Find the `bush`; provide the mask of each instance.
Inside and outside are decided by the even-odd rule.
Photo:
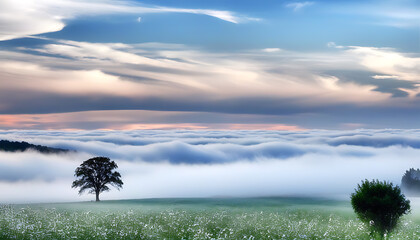
[[[414,168],[409,168],[403,176],[401,182],[401,187],[404,192],[408,195],[413,196],[420,196],[420,169],[415,170]]]
[[[410,201],[406,199],[399,187],[385,181],[381,182],[377,180],[370,181],[365,180],[355,189],[355,193],[351,194],[351,203],[354,210],[361,221],[368,225],[371,230],[371,234],[378,234],[382,239],[385,234],[391,232],[398,222],[398,220],[403,214],[407,214],[410,210]]]

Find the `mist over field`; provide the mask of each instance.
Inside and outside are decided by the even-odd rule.
[[[14,153],[0,151],[0,202],[6,203],[31,202],[51,202],[93,200],[95,196],[87,194],[78,197],[77,190],[71,188],[75,168],[83,161],[94,156],[106,156],[117,162],[124,184],[122,191],[113,190],[101,195],[102,199],[118,199],[180,197],[216,197],[293,196],[314,196],[347,199],[358,183],[364,179],[389,180],[398,185],[404,172],[411,167],[418,167],[420,152],[420,130],[410,130],[300,131],[192,131],[182,130],[110,131],[37,131],[0,131],[0,139],[23,141],[48,146],[76,150],[77,152],[61,154],[43,154],[33,151]]]

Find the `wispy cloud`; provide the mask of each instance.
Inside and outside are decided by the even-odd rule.
[[[14,51],[0,51],[0,56],[3,56],[0,67],[1,98],[0,112],[4,114],[30,114],[108,110],[142,110],[215,113],[234,114],[252,114],[246,117],[252,119],[252,115],[296,116],[302,114],[333,113],[344,106],[355,111],[359,108],[365,115],[370,112],[362,109],[378,106],[400,107],[409,105],[412,99],[404,98],[392,98],[392,91],[416,91],[419,77],[420,61],[415,54],[400,52],[394,49],[353,46],[339,46],[329,43],[335,49],[316,53],[304,53],[270,48],[238,53],[216,53],[180,45],[156,43],[136,44],[108,43],[94,43],[48,39],[38,39],[46,42],[34,47],[19,48]],[[208,124],[200,125],[204,118],[195,115],[188,117],[184,115],[183,119],[192,119],[180,123],[200,128]],[[361,81],[358,76],[343,76],[339,73],[348,71],[366,71],[366,82]],[[286,126],[297,126],[290,118],[288,122],[278,119],[268,121],[259,120],[253,123],[273,124],[277,122]],[[132,120],[118,123],[131,128],[136,126]],[[3,126],[11,126],[9,115],[4,117]],[[379,88],[388,83],[383,80],[392,81],[392,88]],[[371,76],[399,76],[395,79]],[[21,125],[30,127],[31,123],[19,121]],[[28,105],[27,101],[36,104],[36,108]],[[143,122],[139,122],[137,126],[144,129]],[[104,124],[97,128],[106,128],[110,124]],[[270,104],[274,101],[288,104]],[[224,121],[219,123],[230,124],[235,122]],[[309,127],[298,124],[301,129]],[[78,128],[74,125],[63,128]],[[226,115],[223,119],[233,119]],[[414,92],[410,98],[417,97]],[[32,84],[35,78],[38,84]],[[167,124],[163,121],[156,124]]]
[[[42,0],[38,1],[28,0],[17,1],[9,0],[5,0],[0,3],[0,41],[44,33],[60,31],[65,27],[67,20],[83,16],[89,16],[113,14],[140,14],[163,13],[187,13],[211,16],[232,23],[237,23],[256,20],[229,11],[225,11],[209,9],[198,9],[176,8],[157,6],[145,6],[133,1],[120,1],[98,0],[93,1],[77,0],[73,1],[67,0]]]
[[[399,77],[400,76],[392,75],[376,75],[372,76],[372,78],[377,79],[398,79]]]
[[[57,93],[69,95],[75,95],[92,94],[127,97],[164,97],[160,94],[181,99],[191,94],[199,95],[203,98],[210,98],[215,93],[230,98],[249,97],[249,93],[257,97],[296,97],[311,96],[332,90],[323,83],[318,82],[321,76],[312,71],[311,61],[318,65],[326,64],[319,68],[328,67],[330,61],[335,61],[341,58],[343,53],[351,57],[348,61],[354,60],[361,54],[373,52],[367,56],[372,57],[386,52],[369,48],[353,48],[321,59],[321,55],[315,56],[271,49],[265,50],[274,54],[255,53],[253,57],[244,58],[241,54],[236,55],[230,54],[228,59],[224,54],[209,53],[205,51],[184,49],[150,50],[133,45],[115,43],[111,44],[68,41],[59,41],[33,50],[53,56],[66,57],[62,58],[31,55],[20,53],[4,52],[0,54],[9,56],[10,61],[3,61],[1,69],[3,76],[0,80],[7,81],[6,75],[15,75],[14,82],[9,84],[9,88],[20,89],[28,91]],[[372,86],[360,86],[353,83],[342,82],[337,79],[336,84],[337,101],[350,102],[366,101],[373,102],[383,100],[387,97],[371,91]],[[37,78],[39,82],[39,87],[25,84],[30,79]],[[266,73],[267,69],[283,69],[283,74]],[[408,64],[414,58],[405,58],[398,64]],[[292,70],[302,66],[307,64],[309,68],[296,72]],[[315,99],[311,102],[326,103],[330,100]],[[367,59],[362,62],[366,65],[379,63],[372,63]],[[379,67],[374,69],[386,72],[386,68]],[[49,85],[49,89],[43,88],[42,82]],[[352,62],[353,66],[357,68],[360,63]],[[225,87],[221,89],[218,87],[222,82]],[[14,54],[17,60],[12,61]],[[52,80],[60,77],[60,81]],[[31,57],[31,63],[26,62]],[[338,61],[335,66],[340,67]],[[134,68],[135,64],[141,67]]]
[[[274,116],[251,116],[244,114],[208,113],[199,112],[165,111],[131,110],[110,110],[106,111],[89,111],[65,113],[35,114],[24,114],[0,115],[0,129],[38,129],[61,130],[65,129],[70,130],[95,129],[133,130],[168,129],[193,129],[197,130],[210,129],[276,130],[285,130],[298,131],[303,129],[297,125],[287,124],[281,124],[282,118]]]
[[[407,0],[409,1],[359,1],[344,3],[334,4],[329,7],[329,11],[337,12],[341,14],[349,14],[355,16],[369,16],[369,23],[377,25],[382,25],[399,28],[405,28],[420,27],[420,11],[418,1]]]
[[[327,45],[327,47],[332,48],[336,48],[340,49],[344,48],[344,46],[336,45],[336,43],[334,42],[328,42]]]
[[[315,2],[310,1],[307,1],[303,2],[295,2],[286,4],[286,7],[291,8],[295,11],[298,11],[304,8],[311,6],[315,4]]]
[[[270,53],[279,52],[283,50],[279,48],[278,48],[266,48],[261,50],[264,52]]]

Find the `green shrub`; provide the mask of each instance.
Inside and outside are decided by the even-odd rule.
[[[410,210],[410,201],[406,199],[399,187],[385,181],[381,182],[377,180],[370,181],[365,180],[355,189],[355,193],[351,194],[351,203],[354,210],[361,221],[368,225],[371,230],[371,234],[379,235],[382,238],[387,233],[391,232],[397,224],[399,219],[403,214],[407,214]]]

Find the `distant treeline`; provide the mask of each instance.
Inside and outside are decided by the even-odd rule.
[[[30,149],[31,149],[44,153],[50,154],[51,153],[65,153],[70,151],[70,150],[58,148],[54,148],[45,146],[31,144],[27,142],[22,141],[22,142],[4,140],[0,140],[0,151],[13,152],[24,151]]]

